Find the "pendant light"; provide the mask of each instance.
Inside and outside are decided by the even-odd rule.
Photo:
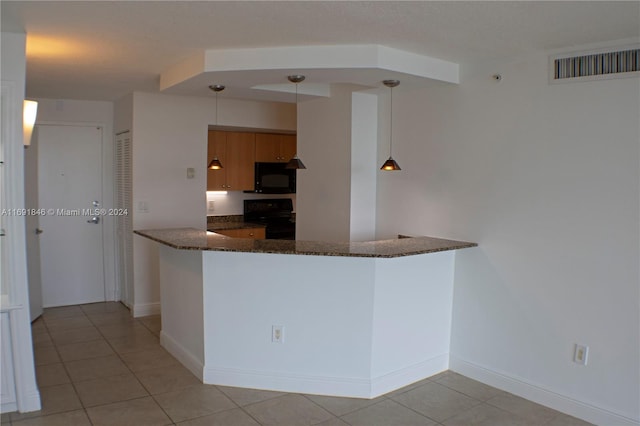
[[[224,85],[217,84],[215,85],[210,85],[208,88],[215,92],[216,99],[215,120],[215,124],[218,125],[218,93],[225,89]],[[213,170],[218,170],[223,168],[223,167],[216,154],[214,157],[208,166],[208,169]]]
[[[389,135],[389,157],[381,167],[380,169],[386,171],[391,171],[402,170],[398,164],[392,157],[392,140],[393,136],[392,132],[393,118],[393,88],[398,86],[400,84],[399,80],[384,80],[383,83],[386,86],[390,88],[390,120],[389,129],[390,127]]]
[[[298,98],[298,84],[306,79],[304,75],[289,75],[288,78],[289,81],[295,84],[295,98],[296,110],[297,112]],[[302,161],[298,158],[297,153],[288,162],[285,167],[287,169],[306,169],[306,167]]]

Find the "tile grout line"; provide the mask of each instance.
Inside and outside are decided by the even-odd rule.
[[[58,349],[58,346],[52,338],[52,341],[62,365],[70,380],[70,383],[91,425],[94,425],[88,413],[88,408],[93,408],[120,402],[125,402],[144,398],[151,395],[150,393],[139,380],[135,374],[129,367],[115,350],[98,326],[94,323],[86,312],[82,309],[81,305],[71,305],[73,306],[77,306],[82,310],[83,314],[97,331],[108,346],[112,349],[114,353],[132,374],[148,394],[147,396],[137,397],[124,400],[95,405],[96,406],[86,407],[79,395],[74,381],[72,380],[66,365],[67,361],[63,361]],[[92,357],[79,360],[72,360],[68,362],[90,360],[105,357],[107,356],[100,356],[96,357]],[[61,412],[54,414],[60,414],[65,412],[76,411],[75,409]],[[45,327],[46,327],[48,333],[48,327],[44,318],[43,317]],[[84,382],[96,379],[88,379],[78,382]],[[47,417],[45,416],[33,416],[36,417]],[[77,342],[80,343],[87,343],[85,342]],[[171,418],[167,415],[170,420]]]
[[[305,398],[312,403],[326,411],[330,413],[333,417],[338,419],[350,425],[352,425],[342,418],[342,416],[347,416],[345,415],[351,414],[366,408],[376,405],[385,400],[389,398],[384,398],[383,400],[364,407],[359,408],[344,414],[341,416],[335,414],[326,408],[322,406],[318,403],[314,401],[306,395],[304,394],[298,394]]]
[[[362,410],[378,405],[383,402],[389,400],[394,402],[405,408],[406,408],[422,417],[424,417],[431,421],[435,422],[437,425],[438,423],[436,420],[429,417],[417,411],[410,407],[406,406],[398,401],[394,400],[391,396],[387,398],[374,404],[364,407],[362,407],[349,413],[346,413],[344,416],[355,413]],[[347,422],[340,416],[340,420]],[[421,387],[420,385],[418,388]]]
[[[285,393],[281,395],[274,396],[242,406],[238,403],[218,385],[204,385],[207,386],[212,386],[228,399],[230,400],[234,407],[195,417],[180,420],[180,422],[190,421],[201,418],[238,409],[259,425],[264,425],[245,408],[289,395],[298,395],[318,408],[331,415],[331,418],[320,423],[336,419],[350,425],[343,417],[375,406],[389,400],[410,411],[438,425],[443,425],[448,421],[457,416],[480,407],[485,407],[498,410],[503,413],[514,416],[519,419],[526,420],[527,418],[524,414],[513,412],[503,408],[494,405],[489,402],[499,395],[484,400],[468,394],[463,391],[456,389],[438,381],[443,380],[447,377],[448,370],[435,376],[421,380],[415,383],[422,382],[418,386],[401,392],[390,397],[383,395],[380,401],[356,409],[340,415],[335,414],[331,411],[312,399],[310,396],[300,393]],[[54,322],[56,333],[82,328],[87,326],[78,327],[73,321],[69,321],[72,325],[70,329],[61,328],[55,323],[61,320],[76,318],[86,318],[91,326],[95,328],[98,332],[100,339],[104,341],[115,356],[125,367],[128,372],[135,378],[147,395],[134,397],[134,398],[100,404],[90,407],[86,407],[80,396],[76,383],[72,378],[67,363],[72,363],[75,361],[89,361],[113,355],[106,355],[94,356],[77,360],[64,361],[61,356],[60,347],[66,345],[60,345],[53,339],[51,328],[44,315],[39,318],[42,322],[42,326],[40,333],[46,333],[51,343],[51,347],[59,359],[55,362],[49,363],[36,366],[36,373],[38,367],[44,367],[58,363],[62,364],[63,370],[67,376],[72,389],[80,405],[80,408],[55,412],[44,415],[39,413],[30,417],[26,417],[22,419],[14,420],[13,414],[18,415],[22,413],[8,413],[8,424],[13,426],[16,422],[27,422],[33,419],[37,419],[54,416],[81,410],[84,412],[89,424],[94,425],[94,421],[89,417],[88,410],[90,408],[102,407],[107,405],[143,399],[150,397],[155,404],[167,418],[171,425],[177,425],[179,422],[173,420],[167,411],[161,406],[156,397],[167,393],[185,390],[197,386],[197,384],[192,384],[176,390],[170,390],[153,395],[125,360],[122,356],[128,353],[140,352],[144,350],[133,351],[122,354],[116,351],[115,347],[102,331],[95,321],[102,322],[100,315],[105,314],[114,314],[112,319],[108,317],[100,327],[115,326],[120,320],[117,314],[119,312],[123,313],[122,319],[127,318],[123,310],[116,310],[112,312],[103,312],[99,311],[88,313],[83,307],[83,305],[72,305],[70,306],[78,308],[81,313],[79,316],[75,311],[68,316],[54,317],[48,320]],[[474,404],[464,410],[460,410],[440,422],[395,399],[396,398],[423,387],[430,383],[441,385],[443,389],[447,389],[472,400]],[[155,325],[155,322],[149,322],[149,326],[143,322],[144,317],[137,318],[131,317],[131,311],[125,306],[128,312],[131,323],[136,326],[140,326],[155,337],[155,341],[154,346],[149,342],[150,346],[162,348],[158,341],[159,337],[150,327]],[[548,407],[544,407],[555,412],[551,418],[541,424],[547,425],[566,414]],[[116,376],[112,375],[97,377],[107,379]],[[76,343],[86,343],[94,341],[90,340],[88,341],[82,341]],[[76,381],[80,383],[94,379]],[[56,385],[48,385],[41,388],[51,387]],[[130,337],[128,334],[121,338]],[[58,385],[64,385],[67,383],[60,383]],[[128,348],[129,344],[122,347]],[[32,349],[35,351],[35,344]],[[66,322],[62,320],[62,325]],[[118,339],[117,336],[112,339]],[[92,318],[96,315],[96,319]],[[463,389],[468,389],[463,386]]]
[[[65,361],[63,361],[61,356],[59,355],[64,368],[68,376],[80,403],[89,422],[93,426],[94,423],[89,414],[88,409],[93,407],[86,407],[80,396],[75,384],[69,372]],[[119,356],[106,337],[84,309],[83,309],[81,305],[74,305],[79,307],[83,314],[97,331],[108,346],[113,350],[116,355],[120,358]],[[96,359],[101,357],[92,357],[87,359]],[[94,406],[98,407],[102,405],[108,405],[106,404],[102,404]],[[54,340],[54,345],[56,345],[57,350],[57,345]],[[121,358],[122,363],[124,364],[124,362]],[[125,365],[128,368],[126,364]]]
[[[121,356],[121,354],[116,352],[114,347],[112,347],[125,366],[130,370],[133,375],[143,388],[148,394],[154,402],[167,417],[171,421],[171,425],[175,425],[176,423],[166,410],[165,410],[152,393],[144,384],[137,375],[126,362]],[[134,321],[140,324],[146,329],[150,332],[155,335],[146,325],[139,320],[134,317],[132,317]],[[160,344],[158,339],[158,345],[161,349],[162,347]],[[164,393],[159,393],[157,395],[161,395]],[[170,391],[164,392],[165,393],[172,392]],[[110,342],[107,343],[111,346]],[[191,419],[185,419],[186,421]],[[189,386],[184,389],[191,387]]]
[[[262,426],[262,423],[250,413],[242,406],[232,399],[231,396],[224,392],[224,390],[220,388],[220,387],[216,385],[211,385],[216,387],[220,392],[228,398],[235,404],[237,405],[239,409],[247,415],[259,425]],[[268,398],[262,401],[256,402],[257,403],[274,399],[280,396],[275,396],[271,398]],[[246,406],[253,405],[251,404],[247,404]]]
[[[338,418],[339,420],[339,416],[338,416],[326,408],[317,403],[305,395],[305,394],[298,393],[295,395],[299,395],[308,401],[325,411],[330,414],[333,418]],[[322,423],[325,421],[315,424],[317,425]]]
[[[158,402],[154,397],[150,391],[139,378],[136,374],[126,362],[100,329],[90,318],[89,320],[96,328],[107,344],[118,358],[144,390],[147,394],[146,396],[138,397],[126,400],[116,401],[117,402],[124,402],[150,397],[153,401],[160,409],[171,422],[173,426],[175,423],[169,414],[165,410]],[[140,321],[135,318],[136,317],[130,316],[135,323],[141,323]],[[115,403],[115,402],[110,402],[112,403],[102,404],[103,405],[107,405]],[[148,329],[144,324],[140,324],[146,329]],[[128,307],[127,309],[131,315],[131,311]]]
[[[102,333],[99,329],[98,329],[101,334],[107,342],[107,343],[112,349],[116,355],[136,379],[141,386],[148,394],[147,396],[135,398],[128,400],[117,402],[123,402],[150,397],[166,416],[170,420],[172,425],[175,425],[176,423],[166,410],[161,405],[156,398],[156,395],[160,395],[172,392],[170,391],[159,393],[154,395],[142,382],[137,375],[126,362],[122,357],[120,353],[116,351],[109,340]],[[134,321],[142,326],[157,338],[160,338],[141,320],[134,317],[131,317]],[[217,389],[237,407],[229,409],[242,408],[219,389]],[[184,419],[182,421],[192,420],[210,415],[210,414],[209,414],[192,418]],[[183,390],[197,385],[191,385],[181,389]],[[162,347],[158,341],[158,345],[161,349]],[[229,411],[227,410],[223,410],[218,412]],[[216,414],[217,412],[211,414]]]
[[[406,405],[401,402],[396,400],[392,397],[391,399],[395,402],[408,409],[438,424],[442,423],[441,422],[418,411]],[[462,412],[469,410],[482,404],[482,402],[474,398],[469,397],[479,403],[477,403]],[[443,422],[461,413],[457,413],[442,420]],[[409,392],[416,390],[424,386],[424,385],[408,391]],[[466,397],[468,397],[460,392],[450,389]],[[433,383],[440,384],[434,381],[430,381]],[[445,387],[447,386],[441,385]],[[399,394],[401,395],[405,393]]]
[[[90,425],[94,426],[90,418],[82,400],[80,397],[76,387],[72,380],[66,365],[61,356],[57,344],[51,335],[51,332],[44,316],[44,312],[43,311],[42,319],[43,323],[52,342],[54,348],[62,366],[69,380],[69,384],[70,384],[80,405],[82,410],[89,421]],[[77,410],[69,410],[52,414],[61,414],[74,411],[78,411]],[[85,317],[91,322],[82,309],[83,308],[79,308]],[[41,415],[37,416],[34,416],[34,418],[40,417],[40,418],[48,416],[46,415]],[[80,306],[78,305],[71,305],[74,306]],[[40,388],[45,386],[39,386]],[[42,411],[42,405],[41,408]]]

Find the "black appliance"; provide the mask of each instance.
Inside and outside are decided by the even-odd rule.
[[[285,193],[296,193],[296,169],[285,169],[286,163],[260,162],[255,162],[255,181],[254,192],[270,194]]]
[[[255,200],[244,200],[244,222],[263,224],[267,227],[265,230],[267,239],[274,239],[295,240],[295,222],[292,215],[293,207],[292,199],[257,199]]]

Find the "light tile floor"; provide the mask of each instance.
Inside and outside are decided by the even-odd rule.
[[[449,371],[445,372],[372,400],[296,394],[208,385],[204,385],[159,345],[160,316],[132,319],[126,307],[119,303],[98,303],[84,305],[45,309],[44,315],[32,324],[37,379],[42,397],[42,410],[37,412],[3,414],[0,423],[15,426],[79,426],[88,425],[141,426],[178,425],[201,426],[206,425],[245,426],[268,425],[285,426],[308,425],[337,426],[412,426],[425,425],[470,426],[475,425],[498,426],[540,425],[559,426],[580,426],[588,423],[496,389]]]

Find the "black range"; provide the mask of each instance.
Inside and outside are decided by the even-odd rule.
[[[295,240],[295,222],[293,219],[293,204],[291,199],[287,198],[281,199],[266,199],[244,200],[244,221],[251,223],[264,224],[266,228],[266,239],[272,239]]]

